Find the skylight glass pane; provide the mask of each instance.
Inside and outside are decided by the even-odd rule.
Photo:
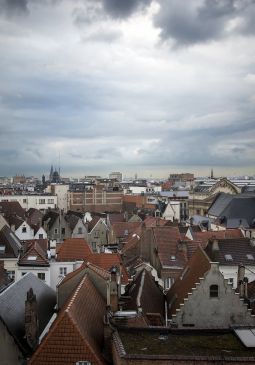
[[[252,254],[247,254],[246,256],[248,260],[254,260],[254,258]]]
[[[232,255],[228,254],[226,256],[225,254],[225,258],[228,262],[229,261],[233,260]]]
[[[0,254],[4,254],[5,252],[5,246],[0,246]]]

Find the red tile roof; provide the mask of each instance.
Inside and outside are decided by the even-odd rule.
[[[200,283],[200,278],[204,277],[205,273],[211,268],[210,260],[200,246],[197,249],[188,262],[186,266],[179,275],[170,289],[167,294],[168,312],[169,316],[172,316],[172,314],[175,314],[176,310],[180,308],[180,304],[184,302],[184,299],[188,297],[188,293],[193,291],[191,289],[196,287],[196,283]],[[169,305],[176,295],[178,295],[176,299],[172,304],[169,309]]]
[[[92,252],[92,250],[85,239],[83,238],[67,238],[63,243],[60,248],[57,255],[57,261],[66,261],[85,260]]]
[[[41,246],[35,241],[30,247],[28,251],[21,257],[19,261],[19,265],[33,266],[38,265],[49,265],[49,261],[47,257],[47,252],[45,252]],[[29,260],[29,256],[30,257],[33,256],[37,259],[33,260]]]
[[[91,231],[95,226],[101,218],[97,216],[94,216],[90,222],[89,221],[88,228],[88,232],[92,232]]]
[[[125,231],[129,232],[128,233],[128,234],[138,227],[140,227],[142,223],[140,222],[116,222],[118,223],[113,223],[113,230],[115,237],[116,237],[120,238],[125,237]]]
[[[244,237],[242,232],[241,229],[226,229],[228,230],[220,231],[215,231],[193,232],[196,240],[201,240],[204,248],[205,246],[205,245],[209,240],[211,238],[214,236],[215,237],[218,239],[221,239],[240,238]]]
[[[86,259],[84,264],[86,263],[90,263],[106,271],[108,271],[115,265],[120,268],[120,264],[122,261],[119,255],[120,254],[95,253],[91,253]],[[126,268],[124,264],[122,262],[122,283],[124,284],[128,283],[129,276]]]
[[[179,227],[165,226],[167,227],[156,227],[152,228],[153,237],[158,249],[158,255],[162,266],[178,266],[182,267],[186,264],[187,260],[186,256],[184,251],[178,250],[177,242],[180,237]],[[173,260],[173,255],[175,257]]]
[[[101,352],[103,344],[103,317],[105,313],[106,304],[105,300],[93,284],[88,275],[85,275],[81,282],[70,297],[59,313],[52,325],[48,333],[31,358],[28,364],[44,365],[55,364],[70,364],[74,365],[76,362],[85,360],[95,364],[101,365],[106,364]]]

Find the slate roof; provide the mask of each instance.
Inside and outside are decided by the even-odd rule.
[[[92,252],[92,250],[87,242],[84,238],[67,238],[62,244],[58,252],[57,256],[56,261],[66,261],[85,260]]]
[[[110,269],[115,265],[120,268],[120,262],[122,262],[121,258],[120,258],[119,254],[111,253],[113,254],[101,253],[93,253],[86,257],[85,263],[91,263],[99,268],[109,272]],[[122,283],[127,285],[129,277],[128,273],[124,264],[122,266],[122,273],[123,277],[122,278]]]
[[[18,263],[18,265],[31,266],[50,266],[49,260],[48,260],[47,256],[47,252],[44,251],[40,244],[35,241],[30,247],[28,251],[21,257]],[[29,257],[32,256],[36,257],[36,260],[29,260]]]
[[[177,241],[180,237],[180,232],[178,227],[172,227],[153,227],[152,229],[154,240],[157,246],[158,250],[158,256],[161,263],[162,267],[175,266],[183,267],[186,263],[187,260],[183,251],[178,251]],[[176,259],[170,259],[174,255]]]
[[[198,247],[204,248],[205,246],[205,244],[200,240],[189,240],[185,241],[185,242],[187,253],[187,259],[189,260]]]
[[[39,222],[41,218],[42,221],[43,215],[40,211],[40,210],[34,208],[30,208],[26,213],[26,216],[30,218],[31,222],[31,224],[37,225]]]
[[[90,279],[86,274],[78,286],[62,308],[52,325],[48,333],[31,358],[28,364],[70,364],[74,365],[77,361],[88,361],[92,364],[102,365],[106,363],[101,353],[103,345],[103,317],[105,313],[106,301],[99,292]]]
[[[187,264],[177,278],[174,283],[169,290],[166,296],[168,305],[168,311],[169,317],[176,313],[176,309],[180,309],[180,304],[184,303],[184,299],[188,297],[188,293],[192,292],[192,288],[196,288],[196,283],[200,283],[199,279],[204,277],[205,273],[209,270],[211,266],[209,257],[206,254],[199,246],[191,257]],[[175,296],[177,298],[174,300]],[[171,303],[170,308],[169,307]]]
[[[237,228],[239,225],[241,219],[243,226],[247,228],[253,224],[255,219],[255,197],[253,197],[241,194],[234,195],[230,194],[220,193],[208,211],[208,215],[213,215],[217,217],[225,217],[225,220],[221,223],[229,228]]]
[[[11,230],[8,226],[4,226],[0,232],[0,246],[5,246],[5,252],[4,254],[0,254],[0,259],[4,260],[6,258],[17,258],[22,247],[21,243],[19,239]]]
[[[80,218],[74,215],[67,215],[66,214],[65,219],[69,226],[72,232],[74,230],[80,219]]]
[[[218,239],[219,250],[212,251],[212,244],[210,243],[206,246],[205,251],[212,261],[219,262],[219,266],[235,266],[241,264],[245,266],[255,266],[255,260],[249,260],[247,257],[247,254],[251,254],[255,258],[255,247],[250,245],[250,238],[241,238],[237,239]],[[231,255],[233,260],[226,260],[225,255]]]
[[[0,202],[0,212],[6,217],[10,216],[12,213],[12,215],[16,215],[23,218],[25,217],[25,211],[21,206],[19,202],[15,201],[13,202]]]
[[[24,219],[16,216],[12,216],[12,215],[7,218],[6,219],[10,226],[10,227],[14,225],[16,231],[25,221]]]
[[[60,214],[58,212],[51,210],[50,210],[43,216],[42,223],[44,223],[49,222],[47,223],[49,230],[51,230],[55,222],[59,217]]]
[[[164,318],[164,299],[165,297],[163,292],[156,283],[150,273],[144,268],[135,280],[129,287],[124,296],[130,296],[131,299],[128,305],[127,310],[137,310],[141,306],[143,314],[152,313],[160,313]]]
[[[15,282],[0,294],[0,316],[4,321],[9,331],[12,335],[23,351],[28,352],[30,349],[24,337],[25,333],[25,302],[27,298],[27,293],[31,287],[36,296],[39,321],[39,335],[41,334],[53,314],[56,303],[56,294],[54,290],[32,273],[28,273],[22,277],[22,278]]]
[[[226,229],[228,230],[216,231],[212,231],[194,232],[195,239],[197,240],[201,240],[202,242],[202,247],[205,247],[206,243],[213,237],[215,237],[219,239],[223,239],[228,238],[226,239],[235,238],[242,238],[244,237],[242,232],[241,229]]]

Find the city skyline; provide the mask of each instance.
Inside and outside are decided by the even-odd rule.
[[[0,153],[0,174],[8,176],[23,174],[39,176],[48,173],[51,164],[58,169],[60,165],[63,176],[79,177],[98,174],[104,176],[113,171],[120,171],[126,176],[168,177],[171,172],[191,172],[198,176],[209,176],[212,165],[217,176],[254,174],[255,161],[255,63],[255,29],[254,25],[255,3],[250,0],[238,1],[192,0],[183,4],[176,0],[36,0],[2,0],[0,4],[1,50],[0,116],[1,120]]]

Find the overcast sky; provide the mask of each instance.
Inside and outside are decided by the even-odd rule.
[[[80,177],[95,174],[106,176],[112,171],[120,171],[127,176],[165,177],[174,172],[193,172],[197,176],[207,176],[213,165],[215,175],[224,176],[228,174],[255,174],[255,0],[249,0],[72,0],[0,0],[0,124],[0,175],[12,176],[18,174],[48,176],[51,164],[58,169],[60,159],[61,172],[63,176]]]

